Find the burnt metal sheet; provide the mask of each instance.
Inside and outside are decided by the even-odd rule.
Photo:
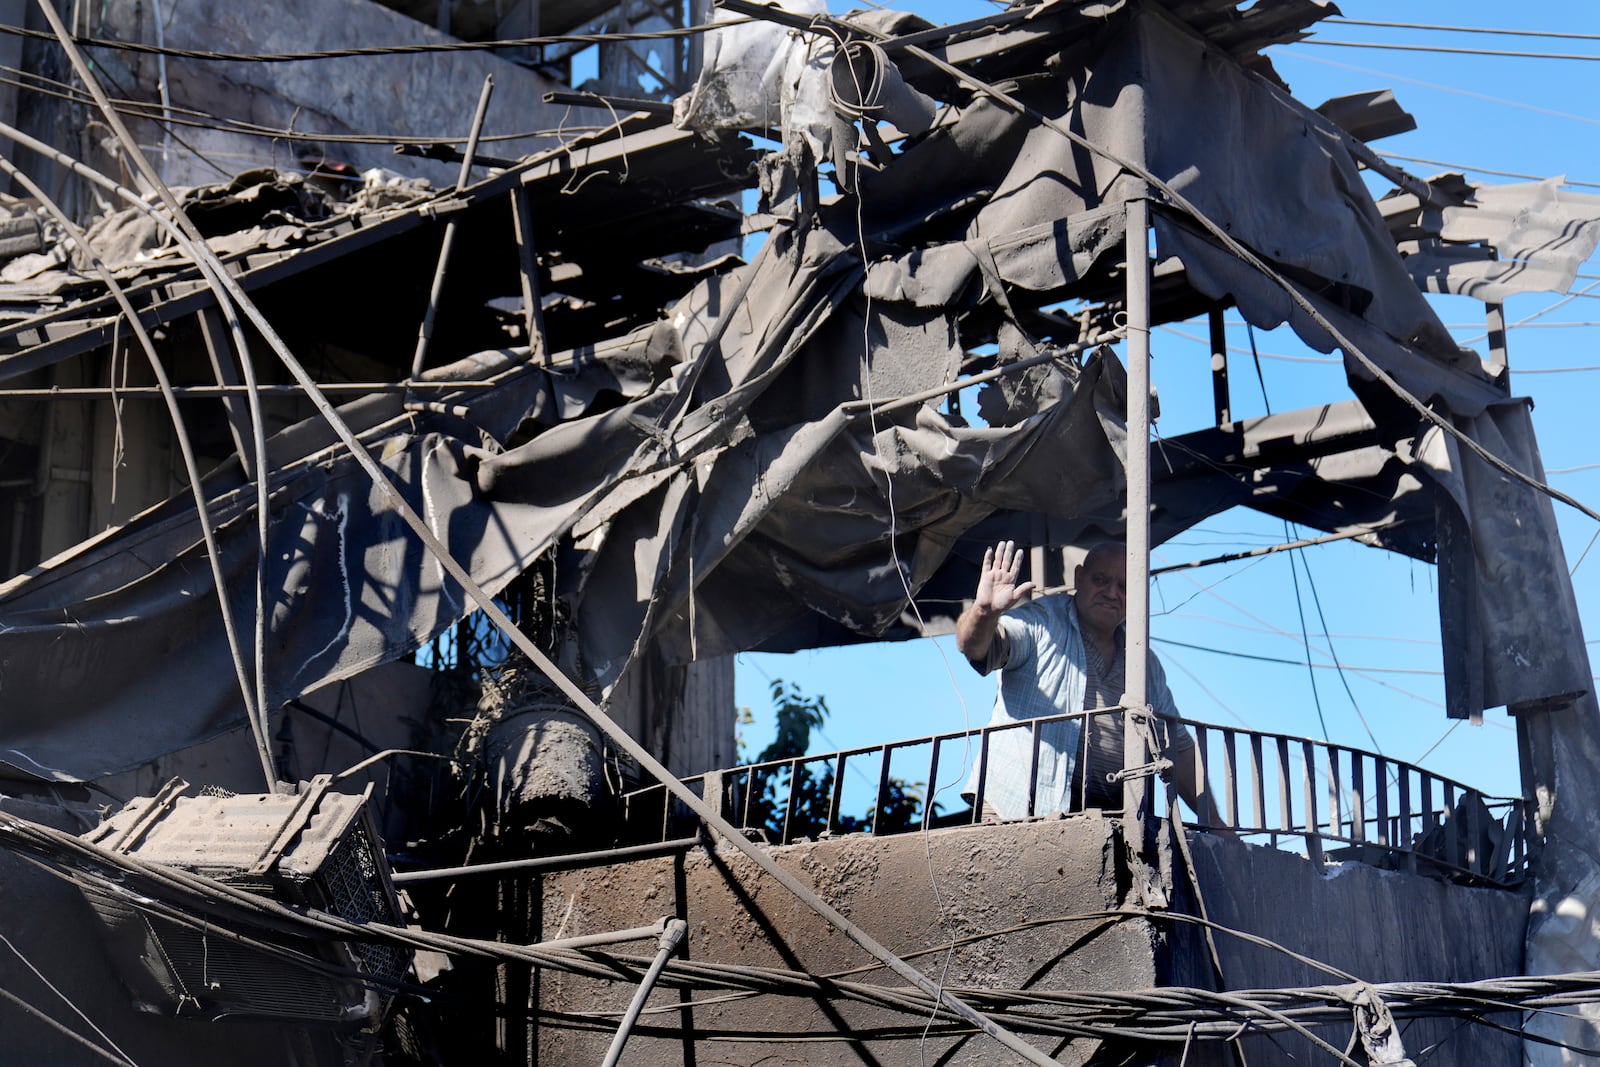
[[[1576,193],[1561,189],[1562,178],[1553,178],[1538,182],[1472,186],[1463,203],[1438,209],[1437,241],[1423,240],[1409,250],[1404,263],[1419,288],[1431,292],[1463,294],[1491,304],[1518,292],[1569,292],[1583,263],[1592,255],[1600,238],[1600,196]]]
[[[1359,93],[1330,99],[1317,107],[1316,111],[1364,143],[1415,130],[1417,126],[1416,119],[1399,105],[1392,90],[1385,89]]]
[[[1460,718],[1473,717],[1492,707],[1576,699],[1593,687],[1582,641],[1552,640],[1550,634],[1581,634],[1582,629],[1550,498],[1492,468],[1434,427],[1418,440],[1414,464],[1438,486],[1439,590],[1449,715]],[[1545,480],[1526,400],[1516,399],[1489,408],[1460,427],[1476,442],[1541,483]]]
[[[1130,153],[1143,145],[1145,163],[1235,238],[1280,272],[1367,355],[1415,395],[1470,414],[1503,397],[1472,356],[1458,348],[1405,272],[1381,215],[1373,205],[1340,131],[1319,115],[1237,69],[1216,63],[1190,34],[1167,20],[1145,17],[1114,53],[1096,63],[1095,78],[1110,76],[1110,86],[1138,76],[1146,87],[1144,140],[1123,142]],[[1174,210],[1154,212],[1158,248],[1184,262],[1192,286],[1215,300],[1231,299],[1251,324],[1269,329],[1287,321],[1307,344],[1321,351],[1333,350],[1333,340],[1276,284],[1219,246]],[[1348,360],[1352,387],[1361,395],[1386,402],[1366,371]],[[1086,116],[1084,129],[1100,144],[1115,137],[1115,127],[1098,135]]]
[[[192,505],[176,498],[0,587],[0,621],[7,649],[0,676],[7,700],[0,721],[0,760],[26,774],[61,779],[91,777],[137,766],[157,755],[191,745],[242,724],[242,706]],[[273,707],[320,685],[404,654],[463,615],[463,597],[425,557],[386,502],[324,426],[314,421],[284,431],[269,441],[271,504],[268,553],[268,696]],[[456,374],[502,378],[501,389],[442,397],[447,404],[471,404],[472,422],[446,414],[405,412],[401,394],[368,397],[340,409],[397,481],[411,506],[430,519],[484,584],[498,589],[525,564],[515,539],[494,524],[493,510],[473,507],[475,450],[536,420],[560,417],[562,378],[524,369],[512,353],[453,367]],[[207,492],[233,608],[248,642],[255,611],[255,493],[234,468],[208,478]],[[600,376],[616,383],[602,365],[572,376]]]

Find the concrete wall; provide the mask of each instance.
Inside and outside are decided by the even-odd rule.
[[[485,75],[494,74],[495,86],[485,129],[486,135],[557,128],[567,111],[543,104],[542,93],[558,86],[543,77],[484,51],[345,58],[274,64],[167,59],[166,72],[173,105],[301,132],[450,137],[466,136]],[[168,0],[158,6],[164,17],[164,44],[173,48],[245,53],[297,52],[452,41],[446,34],[368,0]],[[170,142],[158,127],[147,123],[134,128],[158,168],[161,145],[168,145],[167,180],[174,185],[218,181],[218,172],[185,151],[185,141],[231,174],[264,165],[293,169],[306,149],[294,143],[177,126]],[[364,169],[376,166],[429,178],[439,185],[453,184],[458,166],[395,157],[389,145],[328,144],[328,156]],[[148,0],[113,0],[94,29],[95,34],[154,43],[157,5]],[[159,71],[155,56],[120,58],[145,99],[155,99]],[[483,153],[511,158],[555,143],[550,137],[483,144]],[[578,114],[567,125],[600,121],[592,115]]]
[[[1299,855],[1192,833],[1189,839],[1210,919],[1224,926],[1256,934],[1367,981],[1467,981],[1521,974],[1527,901],[1520,893],[1459,886],[1355,863],[1332,865],[1324,875]],[[1521,1063],[1521,1041],[1489,1027],[1452,1020],[1401,1020],[1406,1051],[1414,1059],[1432,1047],[1425,1061],[1431,1067],[1511,1067]],[[1280,953],[1220,934],[1216,938],[1226,986],[1232,990],[1344,984],[1343,980],[1310,968]],[[1213,987],[1209,959],[1198,928],[1177,928],[1171,938],[1172,962],[1162,977],[1166,984]],[[1297,1035],[1245,1041],[1248,1062],[1329,1062],[1328,1056]],[[1194,1050],[1189,1063],[1231,1067],[1236,1062],[1226,1050],[1210,1044]],[[1341,1049],[1351,1037],[1351,1026],[1319,1029],[1319,1036]],[[1180,909],[1198,914],[1182,875],[1176,879]],[[1515,1013],[1497,1017],[1503,1025],[1517,1026]]]
[[[966,828],[887,838],[857,836],[772,850],[778,861],[882,943],[903,955],[960,938],[1009,928],[1028,920],[1101,911],[1113,905],[1117,892],[1109,825],[1098,818],[1077,817],[1024,825]],[[553,938],[641,925],[677,912],[689,921],[688,953],[691,959],[838,973],[863,965],[869,958],[738,853],[726,849],[548,876],[544,880],[542,937]],[[698,1064],[981,1064],[1011,1062],[1012,1055],[989,1039],[936,1037],[919,1050],[923,1018],[858,1005],[768,996],[694,1008],[692,1025],[701,1030],[756,1030],[772,1036],[763,1041],[697,1041],[693,1053]],[[1150,926],[1140,920],[1107,923],[1091,920],[1038,926],[961,945],[946,959],[942,952],[917,957],[914,964],[954,986],[1127,989],[1153,984],[1155,963]],[[625,1007],[635,987],[546,972],[539,980],[538,1003],[546,1011],[590,1011]],[[545,1027],[541,1030],[537,1061],[543,1066],[599,1062],[611,1035]],[[681,1039],[639,1036],[628,1043],[624,1065],[689,1063]],[[1058,1052],[1062,1063],[1083,1063],[1094,1043],[1081,1040]],[[644,1017],[644,1023],[678,1032],[683,1015],[676,1011]],[[868,970],[855,979],[897,986],[902,978]],[[678,1004],[679,991],[657,988],[651,1006]],[[862,1036],[879,1027],[895,1027],[906,1035],[892,1040]],[[1055,1053],[1060,1042],[1038,1037],[1038,1046]],[[842,1032],[858,1034],[856,1041],[831,1040]],[[654,944],[642,942],[634,951],[649,955]]]

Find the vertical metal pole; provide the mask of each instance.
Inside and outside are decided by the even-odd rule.
[[[530,351],[530,359],[549,366],[552,358],[546,338],[533,223],[531,199],[526,186],[519,184],[512,191],[514,231],[519,259],[521,289],[524,307],[524,328]]]
[[[1149,522],[1150,273],[1148,235],[1148,203],[1142,191],[1126,204],[1127,361],[1128,365],[1126,483],[1126,563],[1127,601],[1124,704],[1125,709],[1124,767],[1137,767],[1149,763],[1144,730],[1132,719],[1148,715],[1147,671],[1149,636],[1148,550],[1150,533]],[[1143,823],[1148,801],[1148,777],[1132,776],[1123,780],[1124,837],[1133,853],[1143,852]]]
[[[1223,308],[1217,306],[1209,312],[1209,327],[1215,416],[1218,427],[1232,423],[1225,326]]]
[[[410,377],[414,380],[421,374],[433,332],[434,324],[457,229],[457,221],[453,216],[446,225],[427,307],[421,324]],[[464,153],[456,185],[457,193],[467,189],[480,136],[493,88],[493,74],[485,77]],[[447,11],[447,6],[441,3],[441,11]]]

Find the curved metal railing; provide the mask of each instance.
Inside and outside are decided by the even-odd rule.
[[[1194,737],[1197,779],[1208,783],[1223,827],[1246,839],[1303,854],[1314,864],[1351,860],[1482,885],[1513,887],[1526,875],[1531,825],[1525,798],[1491,796],[1458,781],[1376,752],[1310,739],[1184,719]],[[1028,818],[1048,814],[1032,810],[1046,725],[1124,712],[1103,708],[715,771],[685,779],[707,799],[717,798],[723,815],[748,833],[776,844],[856,833],[883,835],[984,822],[994,738],[1012,732],[1027,733],[1031,755]],[[663,836],[683,814],[658,784],[625,794],[626,817],[636,836]]]

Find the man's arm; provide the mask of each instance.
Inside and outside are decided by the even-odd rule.
[[[986,550],[974,601],[964,609],[957,621],[956,630],[958,650],[973,664],[982,664],[987,660],[998,630],[1000,618],[1005,612],[1026,601],[1035,587],[1032,581],[1017,585],[1023,554],[1012,541],[1003,541],[993,548]]]

